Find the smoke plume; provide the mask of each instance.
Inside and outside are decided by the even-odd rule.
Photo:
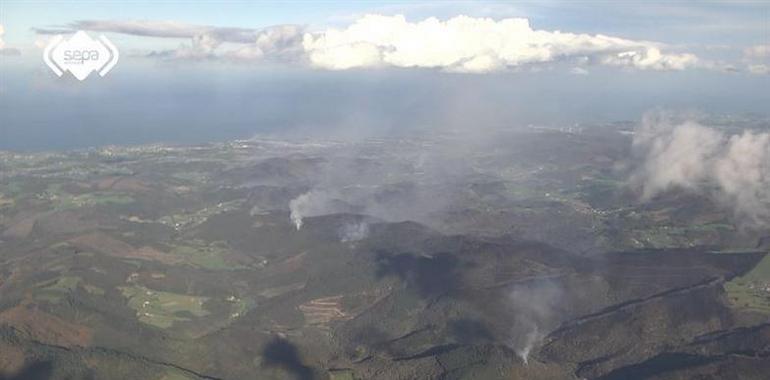
[[[509,294],[509,301],[513,312],[514,318],[511,330],[511,335],[508,341],[508,345],[520,357],[524,364],[528,364],[530,353],[540,342],[544,336],[543,331],[547,331],[556,325],[556,308],[562,298],[563,289],[549,281],[533,283],[518,285],[513,288]]]
[[[300,230],[303,224],[303,218],[309,216],[313,216],[325,214],[328,208],[328,205],[332,198],[327,192],[319,191],[309,191],[290,201],[289,205],[290,211],[290,220],[295,226],[297,230]]]
[[[673,116],[657,112],[645,115],[633,141],[634,149],[642,156],[642,163],[631,178],[631,183],[642,190],[642,200],[648,200],[661,193],[677,188],[710,196],[731,208],[734,212],[738,222],[751,227],[760,228],[770,225],[770,133],[749,131],[731,134],[725,131],[703,125],[691,120],[677,121]]]
[[[343,243],[360,241],[364,239],[368,236],[369,230],[369,226],[367,222],[361,221],[362,222],[347,223],[341,227],[340,232],[340,239]]]

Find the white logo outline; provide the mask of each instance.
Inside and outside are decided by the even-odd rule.
[[[101,34],[96,41],[83,31],[78,31],[67,40],[61,35],[54,36],[43,51],[43,59],[46,65],[60,78],[68,70],[77,80],[84,81],[94,70],[103,77],[117,64],[119,57],[119,52],[116,46],[105,36]],[[75,60],[69,56],[73,51],[77,54]],[[87,57],[79,55],[84,52],[89,53]],[[108,57],[103,58],[104,54]]]

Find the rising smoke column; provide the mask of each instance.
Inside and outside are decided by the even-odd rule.
[[[311,207],[312,201],[313,192],[307,192],[293,199],[289,202],[290,214],[290,220],[295,226],[298,231],[300,230],[303,224],[303,218],[307,211]]]
[[[338,212],[340,211],[335,202],[336,198],[332,192],[323,190],[312,190],[298,196],[289,202],[290,214],[290,219],[298,231],[303,225],[303,218],[310,216],[318,216]]]
[[[556,309],[563,297],[563,291],[561,287],[550,281],[538,281],[533,283],[517,285],[511,289],[508,295],[508,301],[513,313],[513,317],[510,334],[507,344],[521,359],[523,363],[527,366],[530,354],[545,336],[543,331],[547,331],[555,325],[557,316]]]

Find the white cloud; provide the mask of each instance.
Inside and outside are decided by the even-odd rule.
[[[663,54],[660,49],[654,46],[649,46],[642,48],[608,55],[603,58],[603,63],[610,65],[631,67],[639,69],[666,70],[683,70],[697,65],[698,61],[696,56],[692,54]]]
[[[764,45],[756,45],[748,47],[744,49],[744,61],[746,65],[746,69],[750,74],[761,75],[765,75],[770,74],[770,67],[767,63],[770,56],[770,44],[766,44]]]
[[[758,134],[747,131],[742,134],[730,137],[721,155],[714,163],[714,176],[728,200],[736,207],[739,214],[749,217],[752,223],[767,225],[770,221],[770,133],[764,133]]]
[[[665,116],[647,114],[640,127],[636,132],[633,143],[636,148],[644,151],[645,161],[637,175],[641,181],[644,199],[648,199],[660,193],[676,187],[691,189],[697,189],[701,184],[710,168],[705,163],[714,156],[721,146],[724,138],[721,133],[691,121],[675,124]]]
[[[744,49],[744,56],[751,59],[754,58],[765,58],[770,57],[770,44],[766,45],[755,45]]]
[[[572,67],[574,68],[570,69],[570,73],[576,75],[588,75],[589,73],[589,71],[584,68],[580,67]]]
[[[257,33],[251,42],[238,49],[224,53],[227,57],[239,60],[251,61],[256,60],[272,60],[286,62],[293,62],[301,59],[302,54],[301,47],[303,28],[299,26],[291,25],[281,25],[267,28]]]
[[[382,66],[436,68],[449,71],[472,72],[488,72],[525,65],[574,60],[587,60],[592,63],[652,70],[680,70],[697,66],[698,58],[691,54],[664,53],[662,44],[646,41],[630,40],[611,36],[565,33],[558,31],[534,30],[525,18],[510,18],[497,21],[490,18],[478,18],[459,16],[443,21],[432,17],[418,22],[409,22],[402,16],[366,15],[344,29],[329,29],[321,32],[304,34],[303,45],[312,66],[327,69],[341,69]]]
[[[71,23],[60,29],[35,29],[39,35],[68,34],[78,30],[82,30],[117,33],[147,37],[171,39],[188,39],[190,43],[181,43],[176,49],[148,52],[147,56],[165,59],[193,60],[208,59],[230,59],[242,61],[259,61],[268,60],[295,61],[301,58],[301,44],[304,28],[296,25],[279,25],[261,29],[207,26],[182,23],[173,21],[131,20],[126,21],[82,20]],[[221,47],[228,44],[228,48]]]
[[[454,72],[480,73],[513,69],[529,65],[533,70],[544,64],[563,62],[573,65],[605,65],[644,70],[682,70],[694,67],[708,67],[693,54],[672,52],[663,44],[649,41],[633,40],[599,34],[593,35],[533,29],[526,18],[508,18],[497,21],[490,18],[479,18],[460,15],[443,21],[433,17],[411,23],[402,15],[388,16],[371,14],[361,17],[343,29],[330,28],[311,32],[297,25],[276,26],[263,29],[229,28],[186,24],[169,21],[78,21],[66,26],[72,30],[88,30],[119,33],[150,37],[190,39],[190,44],[183,44],[177,49],[149,54],[156,57],[182,59],[220,58],[247,61],[276,61],[308,64],[315,68],[335,70],[380,67],[428,68]],[[41,34],[61,33],[67,30],[36,29]]]
[[[20,50],[15,48],[10,47],[6,47],[6,45],[3,39],[3,36],[5,32],[4,26],[0,23],[0,55],[18,55],[20,54]]]
[[[770,65],[762,64],[753,64],[748,66],[748,69],[751,74],[764,75],[770,74]]]

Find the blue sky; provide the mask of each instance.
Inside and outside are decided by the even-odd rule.
[[[0,1],[0,54],[0,83],[0,149],[41,149],[158,141],[191,142],[240,137],[266,132],[325,133],[332,130],[357,135],[400,129],[479,122],[495,125],[533,123],[566,123],[638,119],[645,110],[658,107],[725,113],[767,113],[770,96],[770,3],[757,1],[678,2],[674,1],[557,1],[326,2],[314,1],[276,2],[225,1],[215,2],[127,1],[4,1]],[[42,47],[53,34],[78,30],[107,35],[121,51],[120,63],[104,78],[93,75],[82,82],[54,75],[42,62]]]

